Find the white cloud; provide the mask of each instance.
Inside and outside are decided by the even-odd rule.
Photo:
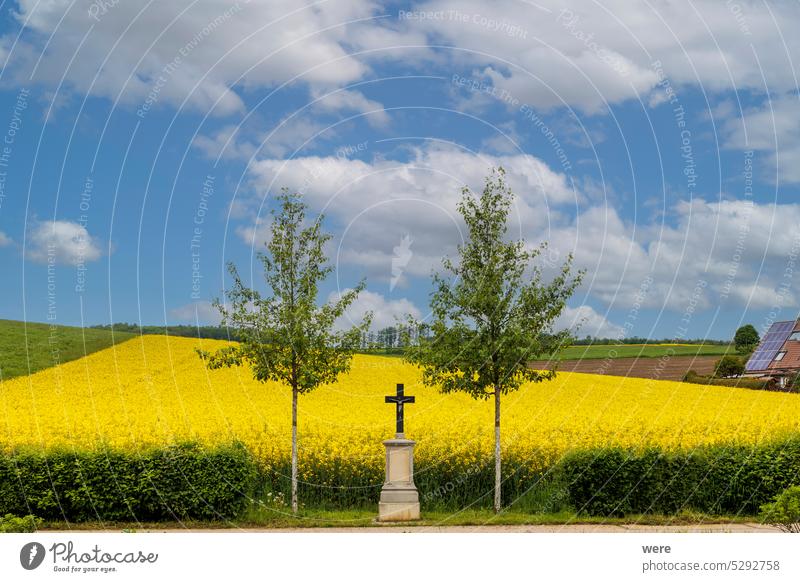
[[[800,14],[792,3],[767,4],[744,2],[734,4],[741,9],[738,17],[729,3],[716,1],[641,3],[622,0],[610,0],[600,3],[577,0],[539,0],[534,4],[505,0],[489,3],[482,0],[430,0],[417,5],[415,9],[441,14],[438,18],[405,21],[407,30],[424,30],[431,40],[459,48],[445,53],[464,73],[490,80],[522,102],[540,108],[568,105],[592,112],[603,111],[608,103],[617,103],[640,96],[645,102],[658,81],[653,63],[659,61],[672,84],[701,86],[707,92],[751,89],[763,92],[765,84],[773,91],[792,91],[795,81],[791,73],[792,57],[800,52],[800,40],[794,32],[800,22]]]
[[[36,223],[29,232],[25,252],[26,257],[34,262],[78,265],[84,263],[98,260],[102,255],[102,251],[96,238],[92,237],[84,226],[74,222],[60,220]]]
[[[375,101],[368,99],[362,94],[356,91],[343,89],[323,94],[318,91],[313,91],[312,96],[317,100],[315,104],[315,108],[325,111],[353,111],[366,114],[367,119],[372,125],[379,126],[385,126],[389,121],[389,117],[381,104]]]
[[[775,306],[785,307],[785,308],[798,306],[796,296],[792,293],[782,295],[775,284],[765,277],[761,279],[761,283],[753,284],[742,283],[735,286],[731,289],[731,295],[735,296],[742,304],[746,304],[753,309],[769,309]]]
[[[405,298],[397,299],[388,299],[383,295],[364,289],[336,325],[341,328],[347,328],[361,323],[366,313],[371,311],[373,315],[371,325],[372,329],[381,329],[405,321],[409,314],[416,319],[420,319],[422,315],[420,311],[412,302]],[[329,300],[337,300],[340,295],[339,292],[334,292],[329,295]],[[350,290],[343,289],[342,294]]]
[[[512,231],[517,232],[547,229],[548,221],[558,217],[560,208],[577,205],[576,195],[564,175],[553,171],[539,159],[528,155],[478,155],[456,149],[431,147],[413,150],[409,162],[399,162],[379,159],[369,162],[338,156],[262,160],[252,163],[249,169],[253,188],[260,193],[277,191],[282,187],[301,192],[314,211],[321,212],[339,224],[337,230],[342,232],[340,244],[334,249],[336,261],[360,265],[373,276],[390,284],[395,248],[408,235],[414,240],[413,253],[403,267],[404,275],[428,275],[432,268],[440,266],[443,253],[453,253],[463,234],[462,223],[456,211],[461,189],[466,184],[478,192],[482,189],[485,175],[490,167],[501,165],[507,168],[507,178],[518,197],[512,216]],[[252,244],[254,233],[258,242],[263,234],[263,223],[259,217],[253,217],[250,224],[237,231],[248,244]],[[253,208],[260,208],[261,197],[251,201]]]
[[[683,312],[692,306],[703,310],[721,302],[757,307],[774,304],[788,263],[800,249],[796,226],[800,221],[800,204],[773,205],[733,200],[712,201],[701,199],[669,202],[664,221],[629,223],[605,199],[569,188],[565,177],[531,156],[488,156],[447,149],[415,150],[408,162],[309,157],[286,160],[262,160],[251,165],[253,184],[258,192],[274,192],[282,185],[305,193],[313,212],[324,212],[334,224],[330,229],[342,233],[334,243],[335,262],[362,269],[373,286],[380,281],[391,292],[393,279],[401,289],[411,277],[425,278],[440,268],[443,255],[453,256],[466,231],[455,209],[463,183],[479,190],[488,167],[502,163],[508,170],[508,179],[519,198],[511,217],[510,235],[523,237],[532,244],[547,240],[551,246],[544,262],[554,269],[572,252],[577,266],[588,271],[581,290],[611,308],[626,310],[637,301],[645,307]],[[254,233],[263,233],[264,223],[252,220],[237,231],[250,244]],[[399,277],[394,276],[397,265],[396,249],[407,236],[413,241],[405,255]],[[797,303],[795,286],[782,291],[783,306]],[[745,291],[754,285],[758,286],[752,295]]]
[[[235,159],[249,162],[256,154],[279,157],[290,155],[295,156],[308,146],[313,147],[336,136],[335,130],[308,117],[290,116],[267,130],[254,127],[258,123],[252,122],[247,125],[226,125],[208,134],[200,134],[194,138],[192,145],[208,158]]]
[[[695,303],[700,310],[725,301],[755,307],[774,306],[776,297],[775,282],[786,282],[785,272],[793,273],[792,262],[800,251],[800,238],[793,226],[800,218],[800,204],[751,204],[746,201],[710,201],[696,199],[691,202],[678,202],[670,208],[670,221],[635,226],[622,221],[615,209],[597,206],[582,212],[573,223],[561,226],[552,235],[551,242],[558,250],[574,252],[577,265],[588,270],[584,288],[597,299],[621,309],[640,301],[644,307],[663,308],[683,312]],[[783,306],[795,304],[797,281],[783,291]]]
[[[240,225],[235,228],[235,233],[247,244],[251,247],[255,247],[261,249],[264,245],[268,243],[271,238],[271,222],[269,217],[257,217],[251,225]]]
[[[240,92],[298,80],[313,87],[340,86],[361,79],[370,67],[347,52],[362,29],[380,26],[380,21],[368,20],[379,8],[373,1],[324,2],[305,7],[289,0],[229,3],[221,0],[175,1],[144,6],[134,2],[107,4],[89,1],[41,3],[35,0],[20,0],[16,20],[26,23],[26,33],[11,54],[11,68],[21,80],[32,74],[34,81],[56,86],[64,76],[67,85],[80,93],[88,93],[140,107],[155,91],[154,104],[164,103],[223,114],[244,110]]]
[[[0,232],[0,247],[3,247],[11,245],[13,241],[10,237],[1,231]]]
[[[587,305],[583,305],[578,307],[566,307],[557,321],[555,325],[556,329],[572,329],[573,333],[581,337],[588,335],[599,338],[617,338],[624,337],[623,328],[609,322],[605,316],[599,313],[593,308]]]
[[[29,77],[56,87],[63,78],[74,90],[139,106],[158,84],[157,102],[208,111],[218,99],[215,113],[226,114],[244,109],[243,92],[296,81],[309,85],[316,95],[342,88],[325,99],[327,106],[358,111],[375,109],[373,102],[347,85],[365,78],[374,65],[400,63],[435,73],[443,69],[490,79],[522,102],[537,108],[569,106],[592,112],[604,111],[606,104],[639,98],[657,103],[655,61],[659,61],[673,85],[703,86],[703,91],[752,90],[782,93],[793,90],[792,59],[800,47],[796,30],[800,16],[793,3],[729,3],[712,0],[655,4],[610,0],[601,4],[572,0],[546,0],[521,4],[516,0],[428,0],[413,7],[442,15],[431,19],[378,18],[399,15],[395,8],[370,0],[341,0],[304,6],[290,0],[228,3],[221,0],[179,0],[145,6],[134,2],[104,3],[82,0],[73,3],[20,0],[16,16],[27,30],[10,55],[11,68],[20,80]],[[0,40],[0,56],[10,48],[11,35]],[[368,116],[373,123],[386,122],[385,112]]]
[[[333,138],[336,134],[335,130],[320,122],[315,121],[308,117],[291,117],[283,120],[272,129],[262,132],[257,136],[259,152],[262,156],[283,156],[290,155],[295,156],[309,146],[318,146],[321,141]]]
[[[170,310],[170,316],[175,320],[181,322],[186,322],[199,325],[218,325],[221,320],[221,316],[218,310],[208,301],[196,301]]]
[[[193,147],[201,151],[207,158],[214,159],[218,157],[222,159],[249,159],[256,152],[256,147],[252,144],[244,140],[239,139],[240,127],[235,125],[226,125],[215,132],[211,135],[199,135],[195,137],[192,143]]]
[[[729,105],[717,113],[723,120],[722,129],[726,147],[765,152],[767,159],[766,165],[757,159],[752,162],[757,176],[774,183],[800,183],[800,99],[797,94],[789,94],[767,100],[762,106],[748,109],[739,116]]]
[[[780,283],[790,283],[783,293],[783,306],[795,304],[797,280],[792,286],[785,273],[793,276],[793,263],[800,251],[800,238],[793,227],[800,219],[800,204],[751,204],[747,201],[726,200],[717,202],[696,199],[691,202],[677,202],[671,209],[671,220],[664,224],[634,225],[623,222],[613,208],[594,207],[580,214],[575,222],[554,232],[552,241],[557,248],[574,251],[577,264],[589,271],[584,287],[595,297],[618,308],[633,305],[645,286],[647,292],[641,301],[644,306],[685,312],[694,303],[701,309],[726,301],[756,307],[775,306],[776,293],[773,289]]]

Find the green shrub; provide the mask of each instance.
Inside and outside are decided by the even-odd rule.
[[[3,517],[0,517],[0,533],[29,533],[34,532],[41,527],[43,520],[32,515],[27,515],[23,517],[17,517],[11,514],[7,514]]]
[[[745,370],[745,365],[741,358],[731,355],[724,355],[715,365],[714,376],[717,378],[727,378],[740,376]]]
[[[91,451],[54,450],[45,452],[26,450],[0,456],[0,513],[24,514],[31,513],[53,520],[76,521],[96,520],[113,521],[151,521],[185,519],[220,519],[235,517],[244,508],[254,480],[254,464],[248,451],[241,445],[228,445],[206,450],[195,444],[184,444],[134,453],[111,450]]]
[[[772,503],[764,504],[761,508],[760,516],[763,522],[774,525],[783,531],[793,533],[800,533],[800,486],[792,486],[776,496]]]
[[[675,514],[683,510],[695,511],[712,514],[735,514],[756,515],[761,506],[787,487],[800,483],[800,438],[756,447],[730,446],[705,447],[686,452],[666,453],[654,450],[631,452],[620,449],[606,449],[573,453],[562,460],[561,467],[570,503],[576,510],[590,515],[607,516],[622,516],[630,514]]]

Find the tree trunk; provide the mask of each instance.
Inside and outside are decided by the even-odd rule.
[[[292,390],[292,430],[291,475],[291,506],[293,514],[298,512],[298,458],[297,435],[297,419],[298,397],[298,390],[295,386]]]
[[[497,386],[495,389],[495,480],[494,503],[494,512],[498,514],[501,510],[501,486],[502,482],[501,475],[501,454],[500,431],[501,406],[500,403],[500,390]]]

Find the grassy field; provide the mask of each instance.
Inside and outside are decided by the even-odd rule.
[[[51,326],[47,324],[5,320],[0,320],[0,378],[7,379],[28,374],[50,367],[59,362],[65,362],[77,359],[94,352],[110,347],[114,344],[133,338],[136,334],[116,332],[102,330],[63,326]]]
[[[658,358],[666,355],[677,356],[720,356],[735,350],[732,345],[675,344],[621,344],[619,345],[598,345],[572,346],[564,350],[561,355],[560,360],[570,360],[643,357],[652,358]]]

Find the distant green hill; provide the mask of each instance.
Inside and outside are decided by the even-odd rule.
[[[0,320],[0,378],[7,379],[32,373],[59,363],[77,359],[86,355],[132,338],[137,334],[126,332],[112,332],[108,330],[63,326],[7,320]]]

